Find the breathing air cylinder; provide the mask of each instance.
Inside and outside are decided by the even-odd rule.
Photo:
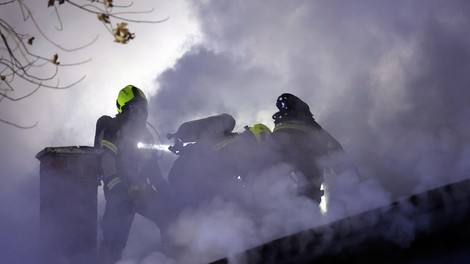
[[[219,136],[227,134],[232,132],[235,126],[235,119],[231,115],[223,113],[224,114],[217,115],[195,120],[189,121],[182,124],[178,128],[177,132],[167,134],[167,138],[170,139],[174,138],[179,140],[183,142],[195,142],[203,138],[215,136]]]

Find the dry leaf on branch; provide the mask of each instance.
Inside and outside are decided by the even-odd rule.
[[[106,8],[112,8],[113,6],[113,0],[105,0],[105,4]]]
[[[48,0],[48,7],[54,6],[54,4],[56,0]],[[57,0],[59,4],[60,5],[65,3],[65,0]]]
[[[124,22],[120,22],[122,23],[118,23],[117,26],[113,31],[115,38],[115,40],[114,41],[119,43],[126,44],[129,40],[134,39],[135,35],[134,33],[129,32],[128,28],[127,27],[128,24]]]
[[[61,63],[59,62],[58,61],[58,54],[54,54],[53,58],[51,59],[51,63],[53,63],[54,65],[58,65]]]
[[[97,13],[98,20],[103,22],[104,23],[110,23],[109,16],[109,15],[102,13],[98,14]]]

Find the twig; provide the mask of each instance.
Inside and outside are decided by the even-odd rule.
[[[36,92],[38,91],[41,86],[41,84],[39,84],[38,87],[28,94],[25,95],[20,97],[16,98],[11,97],[6,94],[2,93],[0,93],[0,96],[4,97],[12,101],[19,101],[26,98],[30,96]],[[7,85],[11,87],[8,83]]]
[[[26,126],[19,125],[8,121],[3,119],[0,119],[0,122],[5,123],[5,124],[13,126],[17,128],[24,129],[30,129],[36,127],[38,124],[37,120],[36,123],[32,125]]]
[[[80,50],[91,45],[97,40],[98,36],[95,37],[95,39],[88,43],[84,45],[80,46],[76,48],[68,49],[63,47],[50,39],[41,29],[37,22],[32,15],[32,13],[28,7],[26,5],[22,4],[23,6],[27,11],[31,20],[40,34],[48,41],[53,45],[60,49],[64,51],[71,52],[75,51]]]
[[[17,0],[11,0],[9,1],[0,3],[0,5],[4,5],[12,3]]]

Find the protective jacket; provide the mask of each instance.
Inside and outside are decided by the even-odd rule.
[[[272,136],[274,149],[279,156],[279,159],[292,165],[296,176],[299,194],[304,195],[311,198],[315,201],[320,202],[323,193],[320,189],[323,180],[323,173],[328,170],[334,169],[335,165],[329,159],[331,154],[338,152],[343,152],[343,149],[338,141],[333,137],[311,118],[311,121],[303,120],[290,120],[277,123],[274,128]]]

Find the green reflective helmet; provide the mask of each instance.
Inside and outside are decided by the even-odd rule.
[[[123,111],[124,106],[127,105],[139,102],[143,102],[143,103],[147,104],[147,100],[145,95],[142,90],[132,85],[127,85],[127,86],[120,90],[116,101],[118,113],[122,113]]]
[[[271,131],[266,125],[259,123],[255,124],[254,124],[250,127],[248,129],[255,137],[258,142],[259,143],[263,143],[265,142],[267,137],[271,135]]]

